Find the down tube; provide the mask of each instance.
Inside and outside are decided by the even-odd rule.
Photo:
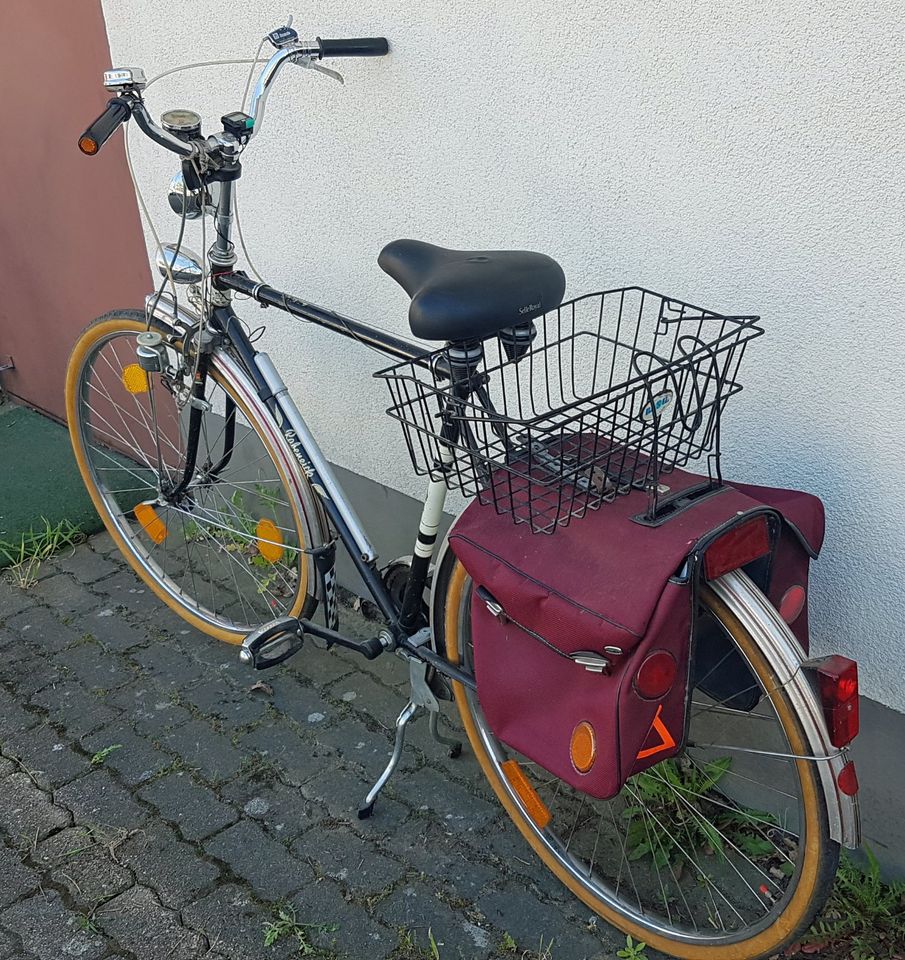
[[[283,431],[309,481],[322,500],[324,507],[347,549],[358,571],[384,616],[392,622],[396,619],[397,611],[376,569],[375,562],[377,555],[353,507],[346,497],[333,472],[269,357],[266,353],[258,353],[255,358],[257,368],[266,382],[283,420]]]

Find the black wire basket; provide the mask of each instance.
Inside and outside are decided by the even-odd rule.
[[[397,364],[374,375],[387,381],[393,401],[387,413],[400,422],[416,473],[440,480],[530,526],[533,531],[547,533],[635,488],[649,493],[647,519],[657,517],[664,488],[661,475],[705,456],[711,485],[721,484],[719,460],[720,417],[728,399],[742,389],[737,373],[749,341],[763,333],[757,316],[726,316],[639,288],[624,288],[579,297],[523,327],[508,328],[480,345],[449,345],[416,361]]]

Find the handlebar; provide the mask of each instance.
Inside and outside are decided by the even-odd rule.
[[[271,42],[278,48],[261,71],[251,96],[249,131],[260,132],[267,95],[281,67],[287,62],[300,63],[340,79],[339,75],[317,65],[314,61],[337,57],[371,57],[388,55],[389,49],[388,40],[382,37],[338,39],[320,39],[309,42],[298,41],[296,33],[287,27],[270,35]],[[141,96],[142,89],[146,86],[143,73],[136,68],[107,71],[105,81],[109,89],[123,91],[109,101],[105,110],[79,138],[78,146],[87,156],[94,156],[120,125],[133,116],[140,129],[155,142],[184,157],[191,157],[206,150],[204,144],[184,142],[156,125],[148,113]]]
[[[388,39],[381,37],[331,40],[318,37],[317,41],[320,51],[320,59],[327,57],[359,57],[382,56],[389,54]]]
[[[91,156],[95,155],[110,137],[131,115],[131,106],[128,100],[122,97],[115,97],[110,100],[102,114],[90,125],[78,140],[79,149],[86,155]]]

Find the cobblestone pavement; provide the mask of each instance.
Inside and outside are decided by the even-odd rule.
[[[456,761],[430,739],[424,718],[412,726],[402,768],[381,796],[372,820],[358,821],[356,806],[388,757],[392,724],[406,697],[404,665],[389,655],[370,663],[355,655],[309,649],[276,670],[256,674],[238,664],[235,650],[191,630],[139,583],[104,534],[42,568],[40,582],[26,593],[0,582],[0,958],[149,958],[281,958],[300,954],[361,960],[541,956],[553,960],[613,957],[620,943],[614,931],[589,923],[588,911],[543,870],[492,796],[467,748]],[[369,626],[347,609],[344,626],[361,632]],[[265,947],[266,923],[283,934]]]

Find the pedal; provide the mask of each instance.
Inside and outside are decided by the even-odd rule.
[[[304,643],[304,633],[298,618],[288,617],[269,622],[247,636],[243,642],[239,654],[239,661],[258,670],[267,669],[283,662],[300,651]]]

